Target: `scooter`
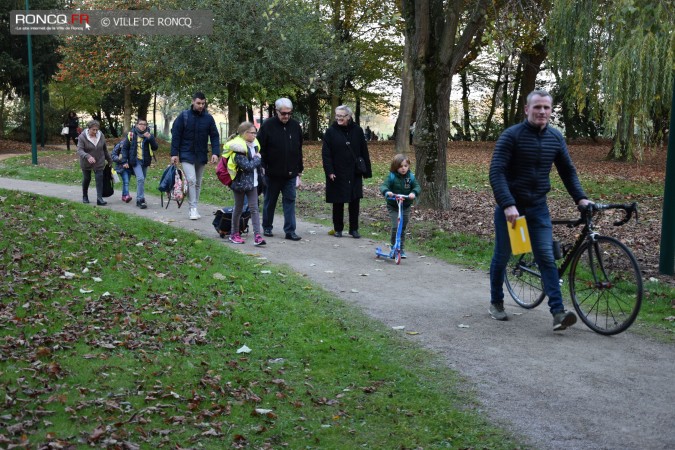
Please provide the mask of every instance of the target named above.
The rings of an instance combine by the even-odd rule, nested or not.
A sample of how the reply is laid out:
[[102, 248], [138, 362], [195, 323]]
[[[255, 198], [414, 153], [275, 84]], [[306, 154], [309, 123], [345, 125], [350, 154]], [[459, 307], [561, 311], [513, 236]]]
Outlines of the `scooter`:
[[398, 207], [397, 232], [396, 235], [395, 244], [391, 248], [390, 252], [386, 253], [382, 251], [381, 247], [377, 247], [375, 251], [376, 255], [376, 258], [383, 257], [393, 259], [395, 260], [397, 265], [399, 265], [401, 261], [401, 235], [403, 226], [402, 209], [403, 200], [410, 198], [406, 195], [395, 194], [386, 198], [391, 199], [395, 199], [397, 203]]

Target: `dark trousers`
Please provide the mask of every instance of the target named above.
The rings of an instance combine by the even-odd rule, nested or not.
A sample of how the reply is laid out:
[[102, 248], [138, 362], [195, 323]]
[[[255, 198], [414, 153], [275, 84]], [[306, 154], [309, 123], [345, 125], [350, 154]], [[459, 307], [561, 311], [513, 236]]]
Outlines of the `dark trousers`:
[[77, 135], [75, 134], [68, 134], [70, 135], [65, 135], [66, 144], [67, 146], [67, 150], [70, 151], [70, 144], [71, 138], [76, 147], [77, 145]]
[[[97, 194], [97, 199], [102, 199], [103, 185], [103, 169], [94, 171], [96, 190]], [[83, 177], [82, 182], [82, 186], [83, 196], [88, 196], [88, 190], [91, 180], [91, 174], [92, 170], [88, 169], [82, 169]]]
[[[348, 203], [349, 221], [349, 232], [357, 231], [359, 227], [358, 222], [360, 202], [360, 198], [352, 201]], [[334, 226], [334, 230], [337, 231], [342, 232], [344, 228], [344, 203], [333, 203], [332, 214], [332, 218]]]
[[294, 233], [296, 229], [295, 209], [296, 193], [296, 178], [282, 178], [266, 176], [265, 181], [266, 184], [263, 207], [263, 214], [262, 225], [264, 230], [272, 230], [273, 226], [274, 214], [280, 193], [282, 197], [282, 205], [284, 217], [284, 224], [283, 229], [286, 234]]
[[[555, 314], [564, 310], [563, 302], [559, 280], [559, 273], [553, 253], [553, 245], [552, 226], [549, 209], [546, 203], [528, 207], [518, 207], [519, 214], [526, 216], [527, 224], [534, 257], [539, 269], [545, 293], [548, 297], [548, 303], [551, 314]], [[495, 248], [490, 268], [491, 298], [491, 303], [502, 303], [504, 298], [503, 284], [506, 270], [511, 253], [511, 246], [507, 228], [507, 222], [502, 208], [496, 206], [494, 215], [495, 235]]]

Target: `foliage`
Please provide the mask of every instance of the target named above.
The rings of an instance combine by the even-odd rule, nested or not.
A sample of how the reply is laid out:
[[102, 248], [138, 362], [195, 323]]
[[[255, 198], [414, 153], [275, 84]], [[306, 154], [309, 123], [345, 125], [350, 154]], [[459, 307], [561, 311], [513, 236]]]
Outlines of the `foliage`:
[[4, 293], [0, 308], [0, 386], [4, 393], [1, 442], [9, 448], [72, 448], [76, 447], [137, 448], [186, 447], [223, 448], [343, 448], [346, 442], [363, 448], [515, 448], [518, 444], [473, 412], [474, 400], [461, 391], [455, 373], [433, 365], [433, 358], [291, 272], [232, 251], [215, 240], [203, 240], [194, 234], [151, 221], [60, 200], [3, 190], [0, 194], [0, 221], [5, 239], [0, 243], [0, 290]]
[[[632, 158], [635, 144], [642, 145], [654, 141], [654, 122], [669, 111], [675, 62], [673, 45], [675, 33], [675, 14], [671, 0], [586, 0], [582, 1], [562, 0], [554, 3], [548, 23], [552, 63], [559, 74], [567, 95], [581, 112], [588, 106], [593, 114], [598, 114], [601, 107], [607, 132], [616, 138], [613, 152], [615, 157], [627, 159]], [[664, 130], [656, 129], [656, 135]]]
[[[26, 1], [22, 0], [4, 0], [0, 6], [0, 62], [0, 92], [5, 93], [13, 89], [18, 94], [23, 96], [28, 94], [29, 90], [28, 78], [27, 41], [27, 35], [13, 35], [9, 33], [10, 17], [10, 10], [25, 10]], [[54, 35], [35, 35], [31, 36], [34, 77], [36, 84], [38, 79], [48, 80], [56, 71], [59, 57], [55, 51], [59, 43], [59, 38]], [[60, 9], [64, 2], [60, 0], [34, 0], [29, 3], [32, 10], [47, 10]]]

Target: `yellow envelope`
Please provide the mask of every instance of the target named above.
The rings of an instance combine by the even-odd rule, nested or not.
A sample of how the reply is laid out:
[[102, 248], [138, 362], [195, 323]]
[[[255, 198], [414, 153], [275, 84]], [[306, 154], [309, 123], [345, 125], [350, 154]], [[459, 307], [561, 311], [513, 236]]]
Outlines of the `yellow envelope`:
[[511, 224], [507, 222], [507, 227], [511, 245], [512, 253], [515, 255], [532, 252], [532, 249], [530, 239], [525, 216], [520, 216], [516, 221], [516, 225], [514, 229]]

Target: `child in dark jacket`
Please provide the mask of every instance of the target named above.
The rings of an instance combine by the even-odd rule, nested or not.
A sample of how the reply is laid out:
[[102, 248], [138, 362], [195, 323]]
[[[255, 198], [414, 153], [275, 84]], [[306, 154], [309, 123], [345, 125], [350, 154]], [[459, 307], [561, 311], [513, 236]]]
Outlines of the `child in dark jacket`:
[[407, 257], [404, 251], [405, 235], [406, 228], [410, 217], [410, 209], [414, 199], [420, 194], [421, 189], [414, 175], [410, 170], [410, 159], [401, 153], [394, 156], [390, 168], [390, 172], [380, 187], [380, 191], [386, 198], [387, 208], [391, 222], [391, 247], [395, 245], [398, 225], [398, 206], [396, 200], [388, 198], [396, 194], [403, 195], [409, 195], [409, 198], [404, 200], [402, 206], [402, 216], [403, 222], [401, 236], [401, 258]]

